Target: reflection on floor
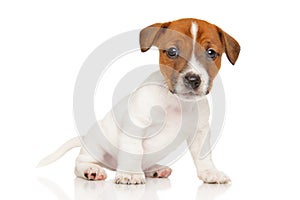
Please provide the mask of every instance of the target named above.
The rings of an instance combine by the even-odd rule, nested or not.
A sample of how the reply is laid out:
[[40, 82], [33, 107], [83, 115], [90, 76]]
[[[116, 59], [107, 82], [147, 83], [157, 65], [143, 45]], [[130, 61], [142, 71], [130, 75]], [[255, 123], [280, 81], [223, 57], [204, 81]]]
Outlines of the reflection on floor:
[[[169, 179], [148, 178], [146, 185], [118, 185], [113, 183], [113, 181], [87, 181], [77, 177], [74, 181], [75, 195], [74, 199], [77, 200], [124, 200], [128, 199], [133, 200], [160, 200], [159, 196], [157, 195], [157, 191], [161, 191], [167, 189], [171, 189], [171, 184]], [[197, 188], [196, 200], [212, 200], [219, 195], [223, 194], [231, 185], [219, 185], [203, 184]], [[67, 195], [62, 188], [61, 188], [55, 183], [45, 178], [38, 178], [38, 180], [43, 186], [47, 188], [60, 200], [71, 200], [72, 198]]]

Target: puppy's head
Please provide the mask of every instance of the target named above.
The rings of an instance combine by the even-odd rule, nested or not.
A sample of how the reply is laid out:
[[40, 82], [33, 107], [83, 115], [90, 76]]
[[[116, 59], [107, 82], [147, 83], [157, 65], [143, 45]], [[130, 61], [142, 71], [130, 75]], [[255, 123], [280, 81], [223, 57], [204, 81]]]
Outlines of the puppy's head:
[[185, 99], [192, 99], [203, 96], [209, 93], [211, 89], [213, 81], [219, 70], [221, 65], [221, 57], [224, 52], [231, 63], [235, 64], [240, 51], [240, 46], [236, 40], [218, 27], [205, 21], [194, 19], [180, 19], [180, 20], [164, 23], [157, 23], [144, 28], [140, 33], [140, 47], [142, 52], [144, 52], [151, 48], [152, 45], [158, 47], [160, 55], [160, 69], [164, 77], [168, 87], [171, 92]]

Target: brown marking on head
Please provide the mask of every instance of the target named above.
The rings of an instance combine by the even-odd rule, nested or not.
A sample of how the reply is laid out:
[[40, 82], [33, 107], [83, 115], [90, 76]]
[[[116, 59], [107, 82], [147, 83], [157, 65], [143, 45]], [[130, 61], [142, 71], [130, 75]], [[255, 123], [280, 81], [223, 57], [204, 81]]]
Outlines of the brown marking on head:
[[[160, 55], [159, 57], [160, 69], [166, 81], [170, 91], [174, 91], [174, 88], [178, 80], [179, 74], [191, 65], [190, 61], [192, 57], [206, 70], [209, 77], [209, 89], [211, 88], [213, 80], [217, 74], [221, 66], [221, 58], [224, 51], [229, 61], [234, 65], [240, 52], [240, 46], [236, 40], [217, 26], [202, 20], [187, 18], [165, 23], [157, 23], [143, 29], [140, 33], [140, 43], [141, 51], [144, 52], [151, 48], [152, 45], [158, 47]], [[180, 54], [176, 57], [172, 57], [168, 56], [168, 51], [171, 47], [175, 47]], [[196, 39], [191, 30], [192, 23], [194, 23], [198, 26], [196, 30]], [[208, 50], [212, 50], [216, 53], [216, 57], [212, 58], [208, 57]]]

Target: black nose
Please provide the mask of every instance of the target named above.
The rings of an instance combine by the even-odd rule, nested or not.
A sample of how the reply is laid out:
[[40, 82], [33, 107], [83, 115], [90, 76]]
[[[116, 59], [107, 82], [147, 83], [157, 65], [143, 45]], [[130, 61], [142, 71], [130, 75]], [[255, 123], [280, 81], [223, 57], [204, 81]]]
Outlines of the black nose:
[[201, 80], [199, 75], [193, 74], [187, 74], [184, 78], [184, 82], [187, 87], [192, 87], [190, 88], [195, 89], [199, 87], [201, 83]]

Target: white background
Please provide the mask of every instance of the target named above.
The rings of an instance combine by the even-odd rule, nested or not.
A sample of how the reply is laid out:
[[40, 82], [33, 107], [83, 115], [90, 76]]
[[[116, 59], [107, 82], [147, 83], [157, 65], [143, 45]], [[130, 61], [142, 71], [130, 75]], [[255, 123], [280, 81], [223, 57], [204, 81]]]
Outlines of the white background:
[[[300, 102], [299, 91], [299, 52], [300, 40], [299, 17], [299, 2], [290, 0], [282, 1], [237, 1], [232, 0], [222, 1], [138, 1], [134, 2], [124, 1], [11, 1], [0, 2], [0, 129], [1, 137], [0, 166], [1, 180], [0, 199], [15, 199], [148, 199], [258, 199], [271, 198], [299, 199], [300, 164], [299, 125]], [[108, 182], [87, 182], [76, 179], [73, 173], [74, 161], [79, 149], [73, 150], [60, 160], [49, 166], [39, 169], [34, 168], [41, 158], [50, 153], [67, 140], [77, 135], [72, 113], [73, 91], [76, 77], [85, 59], [97, 46], [114, 35], [134, 29], [140, 29], [153, 23], [173, 20], [186, 17], [191, 17], [204, 19], [219, 26], [239, 41], [242, 49], [239, 59], [234, 67], [223, 56], [223, 65], [220, 73], [225, 87], [227, 108], [226, 119], [221, 139], [214, 151], [214, 159], [218, 168], [228, 174], [232, 180], [231, 186], [203, 185], [197, 178], [189, 153], [172, 166], [174, 172], [168, 180], [149, 180], [147, 186], [135, 187], [115, 186], [112, 181], [114, 173], [109, 173]]]

